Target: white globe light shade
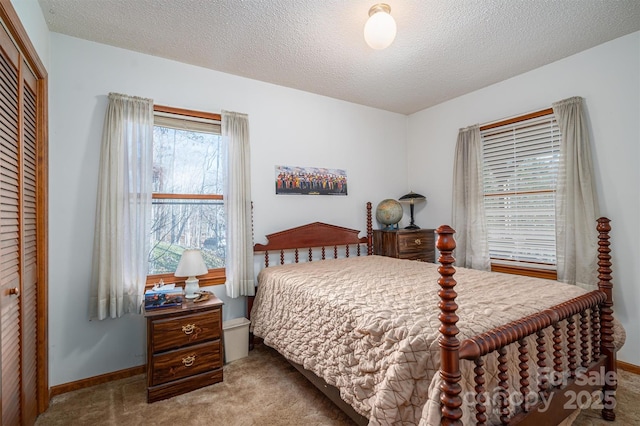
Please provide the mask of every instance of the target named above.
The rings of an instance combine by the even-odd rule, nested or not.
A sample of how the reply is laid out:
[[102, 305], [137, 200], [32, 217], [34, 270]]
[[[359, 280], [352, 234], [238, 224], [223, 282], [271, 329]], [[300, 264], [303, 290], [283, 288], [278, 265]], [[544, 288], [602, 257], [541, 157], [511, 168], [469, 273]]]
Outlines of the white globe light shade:
[[370, 16], [365, 25], [364, 30], [364, 37], [366, 42], [371, 48], [379, 50], [388, 47], [395, 39], [397, 29], [395, 21], [392, 16], [384, 11], [380, 10]]

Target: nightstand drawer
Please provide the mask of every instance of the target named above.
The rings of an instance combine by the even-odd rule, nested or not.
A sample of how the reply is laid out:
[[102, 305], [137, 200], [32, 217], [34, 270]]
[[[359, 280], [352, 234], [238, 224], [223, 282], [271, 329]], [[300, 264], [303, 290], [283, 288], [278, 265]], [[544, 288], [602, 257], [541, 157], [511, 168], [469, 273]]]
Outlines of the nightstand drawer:
[[151, 349], [153, 353], [172, 349], [176, 349], [188, 345], [213, 340], [220, 338], [221, 320], [221, 309], [217, 309], [212, 312], [204, 312], [164, 319], [154, 320], [152, 324], [151, 336], [162, 336], [161, 340], [154, 338]]
[[399, 233], [397, 237], [398, 239], [398, 249], [401, 254], [422, 253], [426, 250], [433, 251], [433, 238], [428, 235], [427, 232], [416, 232], [412, 233]]
[[151, 384], [153, 386], [190, 376], [205, 372], [222, 367], [221, 342], [218, 340], [213, 342], [209, 342], [155, 355], [151, 359], [152, 364], [151, 369], [152, 373]]

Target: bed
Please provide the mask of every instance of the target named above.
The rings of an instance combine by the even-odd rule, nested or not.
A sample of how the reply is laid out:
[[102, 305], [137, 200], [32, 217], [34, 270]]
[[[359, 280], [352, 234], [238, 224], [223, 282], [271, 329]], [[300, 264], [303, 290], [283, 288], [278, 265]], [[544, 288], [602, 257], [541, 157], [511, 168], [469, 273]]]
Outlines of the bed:
[[265, 268], [258, 274], [258, 291], [250, 306], [251, 332], [283, 355], [359, 424], [556, 424], [566, 419], [569, 423], [579, 408], [601, 404], [603, 419], [614, 420], [616, 351], [624, 339], [624, 331], [613, 321], [608, 219], [599, 219], [599, 289], [591, 292], [549, 280], [453, 268], [454, 231], [446, 225], [436, 230], [440, 265], [372, 255], [371, 203], [367, 204], [367, 237], [359, 237], [359, 231], [317, 222], [266, 236], [268, 244], [256, 244], [253, 250], [263, 256]]

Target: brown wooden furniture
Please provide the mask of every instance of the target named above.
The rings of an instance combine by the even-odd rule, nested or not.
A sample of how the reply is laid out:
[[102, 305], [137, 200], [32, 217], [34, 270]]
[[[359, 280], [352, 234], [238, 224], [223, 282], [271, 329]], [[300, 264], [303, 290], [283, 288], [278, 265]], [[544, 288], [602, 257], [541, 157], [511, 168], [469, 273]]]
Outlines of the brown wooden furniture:
[[162, 308], [146, 311], [145, 316], [147, 320], [147, 402], [153, 402], [168, 398], [206, 386], [223, 381], [222, 307], [223, 302], [213, 295], [208, 300], [196, 303], [189, 301], [183, 303], [181, 307], [169, 308]]
[[433, 229], [402, 229], [398, 230], [373, 230], [374, 253], [373, 254], [403, 259], [416, 260], [427, 262], [435, 263], [435, 234]]
[[[439, 342], [441, 353], [440, 373], [443, 383], [440, 388], [442, 392], [442, 425], [461, 425], [460, 360], [471, 360], [475, 362], [476, 418], [477, 424], [485, 424], [487, 420], [485, 401], [482, 396], [485, 392], [484, 356], [494, 352], [498, 353], [500, 417], [503, 424], [558, 424], [575, 410], [570, 407], [578, 392], [587, 391], [590, 396], [595, 391], [602, 391], [601, 400], [603, 407], [601, 414], [604, 420], [615, 420], [616, 360], [613, 336], [612, 288], [609, 249], [609, 218], [599, 218], [597, 225], [599, 236], [598, 277], [598, 289], [541, 312], [526, 317], [460, 342], [457, 338], [456, 295], [452, 252], [455, 248], [454, 229], [444, 225], [438, 228], [437, 248], [440, 252], [440, 316], [442, 337]], [[507, 374], [506, 355], [508, 345], [516, 345], [520, 356], [519, 374], [521, 386], [519, 390], [524, 397], [532, 390], [550, 402], [550, 406], [543, 410], [541, 401], [530, 406], [523, 403], [521, 412], [511, 419], [509, 414], [517, 408], [510, 405], [506, 387]], [[537, 358], [539, 368], [551, 368], [559, 375], [566, 373], [563, 367], [566, 361], [569, 370], [567, 385], [554, 386], [543, 379], [537, 384], [529, 383], [528, 361], [531, 354]], [[553, 352], [547, 355], [544, 343], [545, 331], [549, 326], [553, 328]], [[525, 337], [536, 335], [537, 346], [529, 350], [525, 341]], [[560, 331], [560, 321], [567, 321], [570, 329], [565, 337]], [[575, 324], [575, 316], [579, 316], [579, 324]], [[578, 374], [578, 367], [585, 371]], [[562, 350], [565, 342], [567, 351]]]
[[[441, 379], [442, 424], [461, 424], [462, 411], [460, 359], [472, 360], [475, 364], [474, 375], [476, 397], [475, 414], [477, 424], [486, 424], [488, 417], [484, 397], [488, 391], [500, 394], [499, 407], [501, 421], [505, 424], [558, 424], [575, 410], [564, 406], [568, 399], [582, 391], [602, 391], [604, 408], [601, 416], [607, 420], [615, 420], [616, 356], [613, 341], [612, 291], [609, 249], [609, 219], [599, 218], [597, 226], [599, 233], [598, 289], [545, 310], [491, 330], [460, 342], [457, 338], [457, 310], [453, 261], [454, 230], [445, 225], [438, 228], [437, 248], [441, 252], [438, 283], [441, 288], [438, 293], [441, 301], [438, 307], [441, 311], [440, 317]], [[269, 267], [269, 251], [279, 252], [279, 264], [285, 264], [285, 251], [294, 250], [294, 262], [299, 262], [299, 250], [309, 251], [308, 261], [313, 261], [311, 247], [322, 247], [321, 259], [325, 259], [325, 245], [336, 246], [340, 244], [335, 235], [329, 238], [330, 229], [339, 229], [348, 245], [369, 242], [368, 254], [372, 254], [371, 203], [367, 204], [367, 238], [357, 239], [358, 231], [315, 223], [269, 235], [269, 244], [254, 246], [254, 252], [264, 252], [265, 267]], [[519, 414], [510, 418], [516, 407], [510, 407], [506, 392], [508, 374], [507, 349], [508, 345], [517, 345], [520, 391], [525, 396], [531, 391], [551, 402], [549, 410], [542, 410], [542, 403], [518, 406]], [[529, 383], [528, 361], [535, 358], [538, 368], [550, 369], [559, 375], [567, 374], [567, 382], [554, 386], [542, 379], [539, 383]], [[499, 385], [497, 389], [485, 389], [485, 355], [497, 356]], [[330, 393], [325, 390], [331, 387], [307, 371], [306, 376], [331, 398], [335, 398], [335, 387]], [[339, 405], [359, 424], [366, 424], [367, 420], [350, 407]], [[544, 339], [550, 327], [554, 350], [547, 354]], [[560, 321], [567, 321], [567, 334], [561, 332]], [[527, 339], [532, 337], [536, 341], [536, 346], [527, 345]], [[313, 240], [315, 236], [320, 236], [320, 245]], [[601, 380], [613, 377], [602, 386]]]
[[[254, 253], [262, 253], [264, 257], [264, 266], [269, 268], [272, 254], [277, 254], [279, 264], [285, 264], [285, 253], [293, 251], [293, 262], [298, 264], [301, 249], [306, 252], [308, 261], [314, 261], [314, 248], [320, 251], [318, 260], [323, 260], [327, 258], [327, 249], [331, 258], [338, 258], [338, 250], [344, 248], [344, 256], [348, 257], [354, 254], [358, 256], [363, 255], [361, 246], [366, 244], [366, 255], [373, 254], [372, 204], [368, 202], [366, 206], [367, 212], [367, 237], [358, 237], [360, 231], [318, 222], [275, 233], [266, 236], [268, 244], [254, 244]], [[250, 319], [251, 310], [253, 306], [254, 296], [248, 296], [247, 301], [247, 315]], [[249, 339], [249, 348], [252, 349], [254, 345], [254, 335], [250, 332]]]
[[366, 245], [367, 255], [373, 254], [373, 235], [371, 211], [372, 207], [370, 201], [367, 205], [367, 237], [358, 237], [359, 231], [319, 222], [316, 222], [306, 225], [267, 235], [268, 244], [254, 244], [254, 253], [264, 253], [264, 260], [265, 268], [269, 266], [271, 252], [279, 254], [279, 264], [285, 264], [285, 251], [293, 251], [295, 264], [299, 262], [300, 249], [304, 249], [308, 256], [307, 261], [314, 261], [314, 248], [320, 249], [320, 258], [315, 260], [324, 260], [327, 256], [327, 249], [331, 251], [329, 257], [338, 258], [338, 249], [344, 247], [345, 251], [345, 257], [349, 257], [352, 253], [361, 256], [361, 245]]
[[49, 403], [47, 339], [48, 328], [47, 319], [47, 215], [47, 73], [27, 35], [10, 1], [2, 0], [0, 4], [0, 77], [2, 89], [0, 93], [0, 135], [1, 157], [0, 238], [2, 242], [0, 276], [1, 315], [0, 320], [0, 423], [4, 425], [33, 424], [38, 414], [46, 410]]

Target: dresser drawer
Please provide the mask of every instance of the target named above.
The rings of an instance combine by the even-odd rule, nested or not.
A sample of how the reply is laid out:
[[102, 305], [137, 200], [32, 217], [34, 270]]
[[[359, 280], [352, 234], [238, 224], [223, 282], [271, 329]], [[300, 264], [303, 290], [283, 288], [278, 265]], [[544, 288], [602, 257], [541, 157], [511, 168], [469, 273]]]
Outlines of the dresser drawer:
[[202, 373], [222, 367], [221, 343], [220, 339], [215, 341], [195, 345], [185, 348], [154, 355], [151, 360], [152, 364], [151, 368], [152, 376], [150, 383], [153, 386], [190, 376]]
[[153, 338], [151, 350], [154, 353], [183, 347], [187, 345], [195, 344], [220, 338], [221, 322], [221, 309], [216, 309], [213, 311], [203, 312], [169, 318], [153, 320], [150, 333]]
[[374, 254], [402, 259], [417, 260], [434, 263], [435, 261], [435, 237], [433, 229], [416, 229], [412, 230], [404, 229], [399, 230], [374, 230], [373, 241], [374, 239]]
[[433, 263], [435, 255], [435, 251], [429, 251], [431, 252], [427, 252], [412, 254], [406, 254], [399, 256], [400, 259], [413, 260], [414, 260]]
[[[423, 253], [426, 251], [433, 251], [433, 236], [428, 234], [427, 232], [414, 232], [412, 233], [398, 233], [397, 237], [398, 251], [403, 255], [409, 255], [415, 253]], [[409, 257], [401, 256], [403, 258], [407, 258]]]

